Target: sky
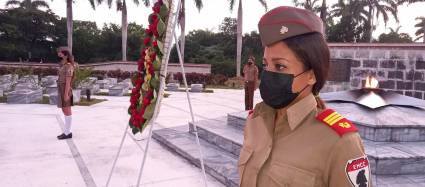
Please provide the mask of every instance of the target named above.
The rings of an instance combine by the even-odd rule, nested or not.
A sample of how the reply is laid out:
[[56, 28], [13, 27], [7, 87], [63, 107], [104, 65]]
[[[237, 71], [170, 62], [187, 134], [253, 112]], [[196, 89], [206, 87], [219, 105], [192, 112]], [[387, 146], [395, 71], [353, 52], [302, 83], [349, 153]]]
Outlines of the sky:
[[[186, 0], [186, 33], [192, 30], [199, 29], [208, 29], [214, 31], [218, 31], [219, 26], [225, 17], [237, 17], [237, 5], [236, 3], [233, 12], [230, 11], [228, 0], [203, 0], [204, 6], [199, 12], [196, 8], [193, 0]], [[116, 10], [115, 2], [110, 10], [106, 3], [97, 6], [94, 11], [87, 0], [76, 0], [73, 7], [74, 15], [74, 20], [95, 21], [100, 28], [106, 23], [110, 23], [121, 24], [121, 13]], [[380, 20], [376, 30], [373, 35], [376, 39], [383, 32], [389, 33], [391, 27], [395, 29], [401, 25], [400, 32], [408, 33], [413, 38], [415, 38], [414, 34], [416, 30], [414, 26], [416, 23], [415, 18], [421, 16], [425, 16], [425, 3], [417, 3], [408, 6], [406, 5], [399, 7], [399, 15], [400, 23], [396, 23], [392, 18], [388, 23], [386, 28], [382, 20]], [[243, 0], [243, 33], [249, 33], [252, 31], [258, 31], [257, 26], [258, 21], [265, 12], [265, 10], [258, 0]], [[142, 4], [136, 6], [132, 0], [127, 0], [128, 10], [128, 21], [147, 26], [147, 16], [151, 13], [151, 9], [146, 7]], [[65, 0], [46, 0], [49, 4], [52, 11], [62, 17], [66, 17], [66, 5]], [[268, 0], [269, 10], [279, 6], [294, 6], [291, 0]], [[5, 8], [5, 4], [8, 0], [0, 0], [0, 8]], [[337, 0], [328, 0], [329, 4], [337, 2]]]

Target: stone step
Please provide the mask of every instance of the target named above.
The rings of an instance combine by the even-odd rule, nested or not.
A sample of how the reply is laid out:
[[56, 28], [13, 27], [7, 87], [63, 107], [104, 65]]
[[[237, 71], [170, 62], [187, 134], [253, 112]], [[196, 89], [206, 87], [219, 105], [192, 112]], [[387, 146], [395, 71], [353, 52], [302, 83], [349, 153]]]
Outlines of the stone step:
[[[238, 186], [239, 177], [237, 170], [237, 163], [238, 157], [225, 151], [225, 150], [205, 141], [201, 139], [200, 140], [204, 157], [206, 172], [210, 175], [215, 178], [226, 186], [234, 187]], [[188, 128], [187, 125], [173, 128], [156, 130], [153, 133], [153, 138], [172, 152], [177, 154], [196, 166], [200, 168], [199, 153], [198, 147], [197, 147], [194, 135], [188, 132]], [[414, 187], [425, 186], [425, 175], [421, 174], [414, 174], [410, 175], [372, 175], [373, 186], [380, 187]]]
[[[226, 117], [223, 117], [215, 119], [198, 121], [196, 124], [198, 128], [198, 134], [200, 138], [223, 149], [225, 151], [234, 155], [238, 157], [240, 152], [241, 147], [243, 140], [243, 131], [238, 126], [228, 125], [229, 122]], [[190, 124], [191, 131], [193, 134], [193, 127], [191, 123]]]
[[327, 103], [327, 106], [333, 109], [348, 119], [354, 122], [358, 128], [359, 132], [363, 139], [366, 139], [374, 141], [393, 142], [410, 142], [425, 141], [425, 120], [424, 118], [425, 110], [411, 107], [389, 106], [384, 107], [373, 110], [364, 107], [353, 103]]
[[415, 174], [417, 175], [372, 175], [372, 178], [373, 186], [380, 187], [425, 187], [425, 175], [421, 175]]
[[[237, 162], [238, 158], [234, 155], [229, 153], [218, 147], [201, 139], [200, 141], [202, 148], [204, 159], [205, 168], [207, 173], [222, 183], [226, 186], [233, 187], [238, 187], [239, 179], [237, 167]], [[195, 137], [194, 135], [188, 132], [189, 129], [187, 125], [184, 126], [176, 127], [175, 128], [163, 129], [153, 131], [153, 138], [172, 152], [177, 154], [190, 162], [200, 168], [199, 152]]]
[[227, 119], [227, 123], [228, 125], [233, 126], [240, 129], [241, 130], [243, 130], [245, 125], [246, 120], [249, 113], [248, 111], [242, 111], [244, 112], [240, 112], [228, 114]]
[[[368, 140], [364, 140], [365, 151], [371, 163], [372, 173], [385, 175], [392, 174], [425, 174], [425, 142], [376, 142]], [[220, 118], [218, 119], [201, 121], [197, 122], [198, 130], [200, 138], [219, 147], [225, 151], [238, 157], [243, 141], [243, 131], [237, 127], [225, 124], [225, 118]]]
[[[364, 107], [351, 103], [327, 103], [328, 107], [333, 109], [348, 119], [354, 122], [358, 128], [360, 136], [364, 139], [375, 141], [388, 142], [412, 142], [425, 141], [425, 121], [423, 118], [425, 111], [417, 108], [411, 108], [395, 106], [388, 106], [385, 108], [381, 108], [373, 110], [365, 109]], [[243, 130], [248, 113], [247, 111], [228, 114], [228, 124]]]

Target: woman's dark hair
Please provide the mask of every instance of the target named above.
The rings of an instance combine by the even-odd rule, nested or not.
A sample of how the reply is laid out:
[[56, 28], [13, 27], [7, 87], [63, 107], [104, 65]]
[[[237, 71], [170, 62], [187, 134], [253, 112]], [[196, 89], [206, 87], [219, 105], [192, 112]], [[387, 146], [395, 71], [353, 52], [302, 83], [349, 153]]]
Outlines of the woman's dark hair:
[[69, 62], [74, 65], [74, 59], [73, 55], [69, 52], [69, 50], [63, 48], [59, 48], [58, 51], [59, 52], [65, 55], [66, 57], [67, 62]]
[[327, 79], [330, 63], [330, 54], [328, 46], [322, 34], [318, 33], [310, 33], [285, 39], [283, 41], [296, 55], [297, 58], [303, 63], [307, 70], [312, 69], [314, 73], [316, 78], [316, 82], [313, 86], [312, 92], [318, 100], [319, 105], [324, 102], [318, 99], [318, 94], [325, 84]]

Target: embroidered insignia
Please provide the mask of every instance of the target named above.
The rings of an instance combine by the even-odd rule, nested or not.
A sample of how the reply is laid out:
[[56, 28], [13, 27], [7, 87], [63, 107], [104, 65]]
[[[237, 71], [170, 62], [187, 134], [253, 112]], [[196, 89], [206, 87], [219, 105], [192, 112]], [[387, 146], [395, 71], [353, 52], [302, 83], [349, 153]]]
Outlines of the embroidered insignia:
[[353, 187], [369, 187], [370, 173], [368, 157], [365, 155], [358, 158], [347, 161], [347, 163], [345, 167], [346, 175]]
[[347, 119], [342, 116], [338, 113], [331, 109], [328, 109], [324, 111], [317, 116], [316, 119], [323, 122], [329, 126], [334, 130], [341, 136], [349, 132], [357, 132], [357, 129], [353, 123]]
[[280, 30], [280, 34], [282, 34], [282, 35], [288, 32], [289, 30], [286, 26], [282, 26], [282, 28]]

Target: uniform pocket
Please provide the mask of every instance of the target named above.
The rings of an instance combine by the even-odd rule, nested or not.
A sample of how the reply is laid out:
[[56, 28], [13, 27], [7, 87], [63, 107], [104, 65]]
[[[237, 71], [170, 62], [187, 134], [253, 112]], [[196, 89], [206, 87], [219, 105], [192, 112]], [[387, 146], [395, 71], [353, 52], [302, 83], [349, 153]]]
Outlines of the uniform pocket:
[[240, 156], [238, 162], [238, 168], [240, 179], [240, 183], [241, 183], [246, 166], [247, 162], [248, 162], [252, 155], [253, 151], [251, 148], [244, 146], [246, 147], [242, 147], [240, 154]]
[[314, 187], [316, 178], [316, 175], [312, 172], [301, 169], [297, 167], [285, 164], [277, 163], [279, 164], [273, 163], [272, 164], [271, 168], [267, 174], [270, 179], [270, 187]]

